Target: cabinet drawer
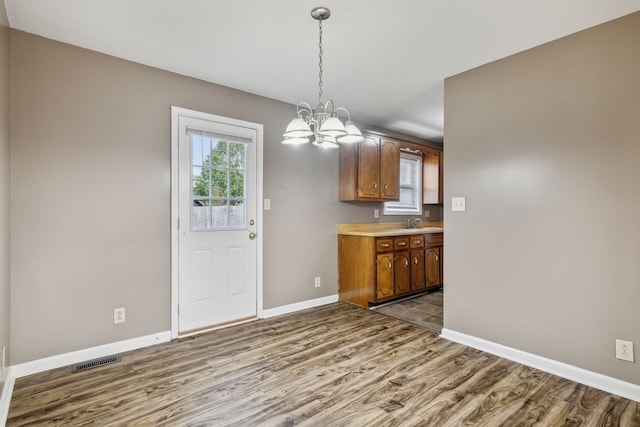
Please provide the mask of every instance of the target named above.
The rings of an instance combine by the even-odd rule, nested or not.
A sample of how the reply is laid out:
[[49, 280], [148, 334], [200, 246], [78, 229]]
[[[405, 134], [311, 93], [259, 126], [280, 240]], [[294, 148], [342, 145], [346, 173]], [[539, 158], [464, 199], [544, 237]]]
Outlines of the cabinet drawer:
[[409, 237], [396, 237], [398, 238], [394, 238], [394, 249], [397, 250], [401, 249], [405, 249], [409, 247]]
[[377, 252], [381, 252], [392, 251], [393, 249], [393, 239], [391, 238], [387, 238], [383, 239], [377, 239], [376, 242], [376, 250]]
[[443, 243], [443, 233], [430, 233], [425, 235], [425, 242], [426, 246], [441, 246]]
[[424, 246], [424, 236], [411, 236], [410, 239], [410, 247], [413, 248], [420, 248]]

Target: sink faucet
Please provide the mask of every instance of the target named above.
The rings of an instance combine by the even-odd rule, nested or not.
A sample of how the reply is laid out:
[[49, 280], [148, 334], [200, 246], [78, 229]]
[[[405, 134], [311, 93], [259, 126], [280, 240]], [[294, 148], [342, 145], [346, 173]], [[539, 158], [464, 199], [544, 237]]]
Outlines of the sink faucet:
[[407, 228], [417, 228], [419, 223], [420, 225], [422, 222], [423, 221], [419, 218], [412, 218], [414, 219], [409, 218], [408, 220], [407, 218]]

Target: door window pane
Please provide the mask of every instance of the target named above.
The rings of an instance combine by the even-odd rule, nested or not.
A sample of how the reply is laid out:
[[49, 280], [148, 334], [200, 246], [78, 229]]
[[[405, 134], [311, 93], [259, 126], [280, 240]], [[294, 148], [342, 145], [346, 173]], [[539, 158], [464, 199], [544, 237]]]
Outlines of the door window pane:
[[226, 138], [222, 135], [215, 135], [204, 132], [191, 132], [192, 156], [192, 213], [191, 230], [196, 231], [204, 231], [213, 229], [240, 228], [246, 228], [246, 143], [233, 141], [233, 137]]

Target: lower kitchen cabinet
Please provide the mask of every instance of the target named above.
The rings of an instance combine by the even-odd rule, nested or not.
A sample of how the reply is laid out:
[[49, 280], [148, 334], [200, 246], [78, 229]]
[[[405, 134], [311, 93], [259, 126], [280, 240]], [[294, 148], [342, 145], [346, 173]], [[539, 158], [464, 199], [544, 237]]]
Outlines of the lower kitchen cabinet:
[[441, 279], [440, 258], [440, 248], [430, 248], [425, 251], [426, 265], [426, 286], [429, 288], [442, 285]]
[[410, 292], [411, 288], [410, 275], [410, 253], [405, 251], [394, 253], [395, 259], [395, 293], [405, 293]]
[[388, 237], [379, 237], [352, 235], [338, 235], [339, 268], [339, 294], [340, 300], [367, 307], [396, 298], [413, 294], [442, 285], [442, 267], [441, 250], [443, 242], [442, 233], [432, 233], [404, 235]]
[[425, 254], [424, 249], [413, 249], [411, 252], [411, 291], [419, 291], [424, 290], [426, 282], [425, 279], [426, 274], [425, 267]]
[[394, 261], [393, 252], [377, 255], [376, 263], [377, 269], [376, 294], [376, 299], [382, 300], [394, 296]]

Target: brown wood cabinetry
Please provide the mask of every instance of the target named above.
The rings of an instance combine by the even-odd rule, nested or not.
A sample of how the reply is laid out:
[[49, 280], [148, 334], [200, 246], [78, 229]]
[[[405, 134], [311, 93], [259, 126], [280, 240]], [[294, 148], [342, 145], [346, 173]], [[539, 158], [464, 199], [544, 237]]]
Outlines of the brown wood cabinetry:
[[400, 141], [387, 138], [369, 135], [365, 135], [365, 140], [357, 144], [345, 144], [340, 147], [339, 156], [339, 200], [344, 201], [366, 200], [373, 201], [399, 200], [399, 193]]
[[442, 234], [438, 233], [434, 233], [426, 237], [425, 261], [426, 287], [429, 288], [438, 287], [442, 285], [443, 282], [442, 277], [442, 249], [443, 241]]
[[409, 295], [442, 285], [442, 265], [441, 250], [443, 242], [442, 233], [426, 233], [386, 237], [377, 237], [339, 234], [338, 238], [339, 266], [339, 290], [340, 300], [366, 307], [395, 298]]
[[410, 275], [410, 253], [407, 251], [403, 251], [401, 252], [397, 252], [394, 254], [395, 258], [395, 293], [399, 294], [403, 294], [411, 291]]
[[411, 291], [419, 291], [425, 289], [425, 256], [424, 249], [415, 249], [411, 251]]
[[436, 204], [441, 203], [440, 196], [440, 187], [439, 183], [440, 179], [440, 157], [438, 152], [427, 151], [423, 153], [423, 204]]
[[394, 259], [393, 252], [390, 253], [378, 254], [376, 261], [377, 268], [376, 289], [376, 299], [381, 300], [394, 296]]

